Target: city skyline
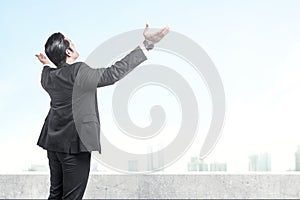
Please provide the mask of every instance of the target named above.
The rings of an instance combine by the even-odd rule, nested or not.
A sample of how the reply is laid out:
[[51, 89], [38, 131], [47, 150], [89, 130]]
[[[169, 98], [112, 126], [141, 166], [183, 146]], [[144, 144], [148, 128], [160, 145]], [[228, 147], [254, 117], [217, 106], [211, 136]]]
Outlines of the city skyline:
[[[184, 173], [197, 172], [226, 172], [230, 173], [235, 171], [227, 170], [227, 162], [220, 162], [216, 160], [209, 162], [205, 162], [205, 159], [200, 159], [200, 157], [193, 155], [187, 163], [187, 167]], [[248, 156], [249, 160], [248, 161], [248, 170], [244, 172], [272, 172], [272, 163], [271, 154], [267, 152], [258, 152], [260, 153], [253, 154]], [[90, 168], [92, 173], [96, 172], [100, 172], [110, 174], [116, 173], [116, 171], [109, 169], [102, 165], [98, 162], [96, 160], [92, 159]], [[297, 149], [295, 152], [295, 156], [294, 167], [289, 168], [284, 171], [288, 172], [295, 171], [295, 172], [300, 171], [300, 145], [297, 145]], [[165, 171], [165, 169], [157, 169], [153, 166], [153, 162], [159, 161], [159, 159], [163, 160], [163, 158], [157, 158], [158, 160], [154, 160], [151, 153], [149, 154], [148, 167], [147, 169], [152, 173], [156, 173], [163, 174]], [[23, 172], [48, 172], [48, 165], [32, 164], [29, 168], [23, 170]], [[139, 164], [137, 160], [128, 160], [128, 173], [138, 172]], [[152, 152], [152, 150], [149, 146], [149, 151]]]

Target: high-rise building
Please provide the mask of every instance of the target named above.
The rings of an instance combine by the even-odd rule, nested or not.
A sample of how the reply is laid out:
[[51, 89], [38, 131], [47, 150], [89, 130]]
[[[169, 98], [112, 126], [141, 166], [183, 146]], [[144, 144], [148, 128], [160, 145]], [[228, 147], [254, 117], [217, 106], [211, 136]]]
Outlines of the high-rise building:
[[251, 171], [259, 171], [258, 168], [258, 155], [251, 155], [250, 157], [249, 155], [249, 159], [248, 170]]
[[158, 143], [157, 147], [157, 151], [159, 151], [157, 159], [159, 168], [159, 171], [164, 171], [163, 167], [164, 167], [165, 162], [164, 157], [164, 151], [160, 151], [164, 148], [163, 147], [162, 143]]
[[149, 171], [153, 171], [153, 154], [152, 145], [148, 145], [147, 148], [147, 170]]
[[147, 148], [147, 155], [148, 153], [147, 162], [147, 170], [150, 171], [163, 171], [162, 167], [164, 166], [164, 156], [163, 151], [159, 151], [162, 149], [162, 145], [163, 144], [159, 143], [156, 145], [148, 145]]
[[297, 150], [295, 154], [295, 171], [300, 171], [300, 145], [298, 145], [297, 148]]
[[254, 155], [249, 156], [249, 163], [248, 168], [249, 166], [249, 171], [271, 171], [271, 155], [272, 154], [264, 152], [266, 153], [262, 153]]

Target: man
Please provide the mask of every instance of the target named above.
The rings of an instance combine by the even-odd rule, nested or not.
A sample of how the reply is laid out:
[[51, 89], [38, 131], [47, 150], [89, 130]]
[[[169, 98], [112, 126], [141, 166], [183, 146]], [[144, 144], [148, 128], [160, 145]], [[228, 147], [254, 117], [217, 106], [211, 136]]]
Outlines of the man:
[[[90, 159], [92, 150], [101, 153], [100, 138], [100, 123], [97, 102], [97, 88], [113, 84], [119, 80], [141, 63], [148, 58], [144, 55], [154, 47], [155, 43], [159, 42], [169, 31], [169, 27], [164, 27], [160, 31], [153, 33], [149, 33], [149, 26], [147, 23], [143, 34], [145, 39], [142, 44], [137, 47], [122, 59], [110, 67], [95, 69], [82, 62], [75, 62], [79, 55], [74, 45], [71, 40], [60, 33], [54, 33], [48, 39], [45, 45], [45, 52], [50, 61], [42, 53], [35, 55], [44, 66], [41, 78], [41, 85], [46, 90], [49, 95], [51, 100], [50, 109], [43, 126], [37, 144], [46, 150], [50, 169], [50, 194], [48, 199], [68, 199], [73, 200], [82, 199], [87, 184], [90, 168]], [[51, 62], [56, 65], [56, 68], [50, 68]]]

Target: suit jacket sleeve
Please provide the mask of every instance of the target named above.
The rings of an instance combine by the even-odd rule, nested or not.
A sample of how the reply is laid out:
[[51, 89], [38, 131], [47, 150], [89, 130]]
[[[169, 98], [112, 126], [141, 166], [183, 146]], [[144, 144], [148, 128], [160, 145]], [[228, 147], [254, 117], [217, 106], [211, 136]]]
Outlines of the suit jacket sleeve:
[[116, 82], [123, 78], [128, 73], [134, 69], [134, 68], [147, 59], [145, 55], [139, 46], [136, 48], [123, 58], [122, 59], [111, 66], [107, 68], [101, 68], [97, 69], [99, 80], [97, 84], [97, 87], [101, 87], [114, 84]]
[[46, 64], [43, 68], [41, 76], [41, 82], [40, 80], [42, 87], [46, 90], [47, 90], [46, 86], [47, 86], [48, 81], [49, 82], [48, 78], [49, 80], [49, 76], [48, 75], [51, 70], [52, 70], [54, 69], [48, 66]]
[[76, 77], [76, 81], [75, 85], [79, 86], [82, 90], [93, 90], [98, 87], [102, 87], [113, 84], [118, 81], [124, 77], [131, 71], [141, 63], [147, 59], [141, 48], [138, 46], [123, 58], [115, 63], [109, 67], [105, 68], [92, 68], [82, 62]]

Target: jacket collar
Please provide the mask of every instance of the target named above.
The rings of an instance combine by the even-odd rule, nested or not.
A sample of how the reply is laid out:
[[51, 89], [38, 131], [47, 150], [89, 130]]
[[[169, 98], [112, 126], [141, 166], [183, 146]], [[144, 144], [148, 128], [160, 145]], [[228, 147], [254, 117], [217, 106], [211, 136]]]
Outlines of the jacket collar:
[[56, 67], [59, 69], [70, 65], [67, 63], [63, 63], [61, 64], [60, 64]]

